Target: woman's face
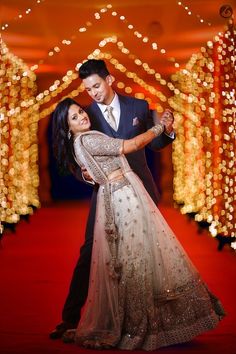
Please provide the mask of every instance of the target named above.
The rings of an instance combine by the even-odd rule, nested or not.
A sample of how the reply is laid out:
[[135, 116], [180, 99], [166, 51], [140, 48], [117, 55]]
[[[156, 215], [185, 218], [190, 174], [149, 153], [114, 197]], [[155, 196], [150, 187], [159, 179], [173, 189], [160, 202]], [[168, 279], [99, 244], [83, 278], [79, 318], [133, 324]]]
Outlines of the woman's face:
[[76, 134], [81, 132], [88, 131], [90, 128], [91, 124], [88, 116], [86, 112], [79, 106], [75, 104], [73, 104], [69, 107], [68, 114], [68, 118], [67, 116], [69, 129], [71, 131], [73, 135], [77, 135]]

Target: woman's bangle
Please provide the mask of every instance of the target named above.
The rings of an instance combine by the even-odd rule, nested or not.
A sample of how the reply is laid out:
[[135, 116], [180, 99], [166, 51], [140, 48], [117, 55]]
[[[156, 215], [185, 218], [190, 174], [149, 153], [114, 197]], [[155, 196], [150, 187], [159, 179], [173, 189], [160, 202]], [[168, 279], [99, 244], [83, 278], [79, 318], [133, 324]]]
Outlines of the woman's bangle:
[[160, 123], [158, 124], [157, 124], [151, 128], [149, 130], [153, 132], [154, 133], [156, 137], [163, 133], [164, 129], [164, 125]]

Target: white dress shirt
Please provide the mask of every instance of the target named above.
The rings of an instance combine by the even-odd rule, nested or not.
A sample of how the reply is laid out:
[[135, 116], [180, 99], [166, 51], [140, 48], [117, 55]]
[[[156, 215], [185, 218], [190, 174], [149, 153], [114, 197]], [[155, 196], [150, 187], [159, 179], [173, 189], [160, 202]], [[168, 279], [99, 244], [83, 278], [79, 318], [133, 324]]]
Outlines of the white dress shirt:
[[107, 114], [108, 114], [106, 110], [107, 108], [107, 106], [109, 106], [113, 108], [112, 113], [115, 119], [116, 123], [116, 126], [118, 130], [120, 119], [120, 104], [119, 99], [117, 94], [115, 93], [114, 97], [112, 101], [109, 105], [101, 104], [102, 103], [97, 103], [106, 121], [107, 119]]
[[[107, 117], [108, 113], [107, 110], [106, 112], [107, 106], [109, 106], [113, 108], [112, 113], [115, 118], [116, 124], [117, 129], [118, 129], [120, 120], [120, 104], [119, 99], [117, 94], [115, 93], [114, 97], [111, 103], [108, 105], [102, 104], [104, 103], [97, 103], [106, 121], [107, 121]], [[174, 131], [169, 134], [165, 132], [166, 135], [173, 139], [175, 138], [175, 133]], [[154, 124], [156, 123], [154, 118]], [[159, 120], [158, 118], [157, 122]]]

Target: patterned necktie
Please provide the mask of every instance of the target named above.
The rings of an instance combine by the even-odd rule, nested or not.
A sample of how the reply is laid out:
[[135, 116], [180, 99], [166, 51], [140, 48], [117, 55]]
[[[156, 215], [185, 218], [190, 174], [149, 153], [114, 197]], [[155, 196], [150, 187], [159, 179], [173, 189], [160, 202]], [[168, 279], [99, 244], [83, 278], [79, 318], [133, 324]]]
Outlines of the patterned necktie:
[[117, 130], [116, 121], [114, 116], [112, 112], [113, 108], [112, 106], [107, 106], [106, 110], [107, 112], [107, 121], [111, 127], [115, 130]]

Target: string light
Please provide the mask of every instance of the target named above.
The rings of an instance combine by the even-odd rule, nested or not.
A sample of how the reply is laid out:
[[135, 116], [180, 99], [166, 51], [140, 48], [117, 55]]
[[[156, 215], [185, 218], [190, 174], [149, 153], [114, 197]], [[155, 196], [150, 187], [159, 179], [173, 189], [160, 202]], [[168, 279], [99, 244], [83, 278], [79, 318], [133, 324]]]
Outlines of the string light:
[[[55, 97], [68, 87], [72, 81], [78, 79], [78, 74], [73, 70], [69, 70], [66, 75], [62, 78], [63, 84], [58, 79], [48, 89], [43, 92], [39, 93], [36, 97], [37, 104], [31, 100], [25, 101], [22, 103], [25, 107], [29, 107], [35, 104], [38, 106], [48, 102], [54, 97]], [[161, 92], [152, 86], [147, 84], [144, 80], [140, 79], [136, 74], [131, 72], [127, 72], [126, 76], [132, 78], [135, 83], [137, 83], [146, 90], [157, 97], [163, 102], [167, 100], [166, 96]], [[145, 65], [140, 61], [143, 66], [144, 70], [148, 71], [150, 75], [151, 74], [155, 73], [157, 79], [159, 79], [162, 84], [165, 84], [164, 80], [162, 80], [160, 74], [158, 74], [152, 69], [149, 68], [147, 62]], [[117, 38], [114, 36], [103, 39], [99, 44], [100, 46], [104, 46], [108, 43], [116, 43]], [[100, 49], [95, 49], [91, 56], [95, 57], [100, 54]], [[10, 116], [14, 114], [14, 111], [9, 111], [8, 114]], [[161, 106], [162, 105], [158, 105], [158, 110], [161, 111], [163, 110]], [[118, 66], [119, 70], [122, 66], [119, 62]], [[79, 67], [79, 62], [76, 67], [77, 71]], [[121, 43], [118, 42], [118, 45], [122, 46]], [[21, 110], [21, 107], [17, 107], [17, 109]], [[123, 70], [127, 71], [126, 70], [123, 66]], [[114, 61], [110, 61], [113, 63]]]
[[[1, 95], [0, 122], [1, 126], [0, 135], [1, 140], [0, 149], [0, 219], [2, 223], [16, 223], [19, 219], [20, 215], [31, 214], [33, 210], [32, 207], [39, 207], [38, 193], [37, 189], [39, 184], [37, 158], [38, 154], [37, 133], [38, 111], [33, 109], [29, 114], [25, 113], [25, 107], [24, 102], [29, 99], [33, 103], [35, 99], [36, 85], [35, 83], [36, 77], [21, 60], [10, 53], [1, 38], [0, 46], [1, 52], [1, 76], [0, 87]], [[20, 107], [16, 106], [20, 103]]]
[[185, 102], [180, 95], [176, 95], [169, 99], [169, 103], [176, 111], [176, 120], [177, 138], [174, 144], [173, 158], [174, 168], [174, 198], [178, 204], [182, 204], [181, 211], [185, 213], [196, 213], [195, 219], [199, 222], [204, 221], [210, 224], [209, 229], [212, 236], [222, 235], [226, 237], [236, 237], [236, 201], [235, 197], [236, 187], [236, 158], [235, 154], [236, 148], [236, 117], [235, 82], [235, 59], [233, 53], [235, 46], [235, 30], [232, 26], [223, 34], [216, 36], [213, 41], [209, 41], [206, 47], [201, 48], [201, 53], [193, 55], [187, 66], [187, 70], [193, 74], [184, 76], [183, 70], [172, 76], [182, 92], [187, 91], [199, 96], [199, 101]]
[[[130, 24], [126, 18], [122, 15], [118, 14], [118, 12], [114, 11], [110, 14], [113, 16], [119, 16], [120, 21], [126, 24], [127, 24], [128, 29], [134, 29], [133, 33], [137, 38], [142, 39], [143, 43], [148, 43], [149, 41], [149, 37], [144, 35], [139, 32], [140, 31], [135, 30], [134, 25]], [[94, 15], [95, 19], [100, 20], [101, 18], [101, 14], [109, 13], [107, 12], [112, 9], [112, 5], [108, 4], [100, 10], [100, 15], [99, 12], [94, 13]], [[62, 49], [59, 45], [54, 45], [53, 49], [52, 49], [48, 52], [48, 56], [50, 57], [60, 53]], [[159, 50], [161, 54], [166, 54], [166, 49], [162, 48], [159, 49], [157, 44], [158, 43], [154, 42], [150, 44], [153, 51]], [[93, 24], [89, 21], [87, 21], [85, 26], [79, 28], [79, 33], [83, 33], [87, 31]], [[73, 40], [77, 37], [73, 33], [70, 40], [66, 39], [64, 39], [60, 42], [64, 45], [71, 45]], [[41, 58], [38, 62], [38, 64], [32, 65], [30, 69], [34, 71], [39, 69], [39, 66], [43, 64], [45, 60]], [[178, 68], [180, 65], [176, 60], [175, 58], [172, 58], [173, 65]], [[177, 3], [185, 8], [186, 7], [181, 1]], [[40, 3], [45, 0], [37, 0], [36, 3]], [[29, 9], [25, 11], [28, 11], [32, 9]]]
[[[24, 19], [24, 17], [28, 15], [32, 12], [32, 8], [27, 8], [27, 9], [20, 13], [15, 17], [14, 18], [12, 21], [8, 21], [8, 23], [5, 23], [1, 25], [1, 30], [6, 32], [7, 29], [9, 29], [10, 25], [11, 22], [20, 20]], [[46, 0], [35, 0], [33, 5], [31, 6], [33, 7], [38, 5], [45, 1]]]
[[[161, 85], [166, 86], [170, 91], [174, 91], [175, 87], [172, 82], [168, 82], [162, 78], [161, 74], [154, 69], [149, 67], [148, 63], [145, 63], [138, 57], [128, 49], [124, 46], [123, 42], [119, 41], [117, 37], [113, 35], [113, 39], [112, 42], [109, 38], [104, 40], [100, 42], [99, 46], [104, 47], [107, 43], [111, 42], [116, 44], [118, 48], [123, 54], [128, 55], [129, 58], [133, 60], [134, 64], [142, 67], [144, 71], [148, 73], [149, 75], [153, 75], [156, 81], [160, 83]], [[183, 99], [187, 99], [187, 95], [183, 95]], [[164, 94], [163, 97], [164, 95], [166, 99], [166, 97]]]
[[[221, 34], [212, 42], [208, 41], [208, 48], [202, 48], [201, 53], [192, 57], [185, 69], [173, 75], [172, 82], [167, 82], [161, 78], [161, 75], [151, 68], [138, 57], [131, 53], [119, 39], [104, 38], [98, 46], [103, 47], [109, 43], [115, 44], [121, 52], [133, 58], [135, 65], [139, 66], [163, 85], [167, 86], [175, 95], [168, 102], [175, 109], [179, 138], [182, 143], [182, 146], [176, 138], [174, 154], [175, 162], [176, 180], [183, 184], [175, 183], [175, 196], [177, 201], [183, 203], [182, 212], [196, 212], [196, 220], [206, 220], [211, 223], [210, 230], [213, 236], [222, 231], [226, 236], [235, 221], [235, 216], [229, 213], [234, 212], [235, 201], [232, 200], [232, 194], [235, 189], [235, 184], [230, 169], [235, 173], [235, 147], [232, 143], [232, 136], [235, 140], [235, 110], [230, 106], [235, 100], [235, 89], [232, 89], [232, 77], [230, 69], [220, 84], [220, 90], [216, 87], [217, 79], [222, 66], [228, 68], [228, 65], [235, 65], [235, 58], [230, 47], [235, 48], [231, 32], [223, 40]], [[33, 137], [35, 138], [36, 124], [38, 120], [48, 115], [55, 107], [55, 103], [38, 114], [39, 107], [49, 102], [63, 92], [79, 75], [73, 70], [68, 70], [66, 74], [61, 81], [57, 80], [46, 90], [35, 97], [30, 90], [24, 91], [25, 87], [20, 85], [26, 82], [30, 84], [32, 91], [35, 85], [32, 71], [38, 69], [39, 65], [35, 64], [30, 70], [19, 60], [12, 56], [5, 50], [5, 58], [12, 60], [15, 70], [12, 76], [13, 83], [9, 80], [2, 88], [13, 86], [17, 96], [22, 87], [24, 94], [20, 100], [20, 106], [16, 106], [17, 100], [7, 103], [1, 114], [4, 125], [1, 130], [9, 139], [9, 121], [16, 122], [20, 120], [29, 123], [29, 117], [32, 117]], [[88, 58], [106, 58], [114, 67], [155, 97], [163, 102], [167, 100], [166, 96], [143, 80], [135, 73], [130, 71], [115, 58], [108, 53], [102, 53], [98, 47]], [[141, 33], [131, 24], [127, 21], [126, 17], [114, 11], [110, 14], [114, 17], [118, 16], [120, 21], [126, 25], [133, 35], [154, 50], [159, 50], [161, 54], [166, 54], [166, 50], [158, 47], [157, 43], [150, 41], [148, 37]], [[109, 5], [94, 14], [95, 20], [99, 20], [113, 6]], [[145, 98], [161, 112], [163, 107], [141, 93], [136, 93], [136, 97]], [[47, 55], [52, 56], [60, 53], [63, 48], [59, 45], [55, 45]], [[128, 93], [132, 92], [132, 87], [126, 85], [122, 82], [118, 82], [117, 87]], [[12, 216], [6, 220], [16, 220], [20, 212], [30, 212], [29, 206], [25, 204], [25, 210], [19, 210]], [[84, 34], [94, 23], [87, 21], [85, 26], [79, 28], [77, 32]], [[215, 47], [215, 42], [219, 42], [217, 57], [217, 66], [211, 52]], [[76, 97], [84, 90], [81, 85], [70, 93], [71, 97]], [[16, 138], [19, 134], [17, 127], [16, 130], [12, 130], [12, 142], [17, 145]], [[7, 166], [8, 160], [2, 152], [1, 166]], [[224, 109], [218, 106], [220, 93], [224, 99]], [[73, 39], [63, 39], [62, 44], [66, 46], [71, 45]], [[6, 184], [3, 189], [12, 198], [12, 192], [6, 189]], [[177, 68], [179, 65], [173, 57], [173, 63]], [[227, 151], [225, 159], [221, 159], [223, 152]], [[37, 164], [32, 163], [33, 169], [37, 171]], [[4, 103], [8, 102], [7, 95], [4, 95]], [[227, 128], [221, 133], [222, 124]], [[1, 203], [5, 207], [7, 203], [4, 199]], [[34, 202], [37, 206], [38, 201], [35, 196]], [[224, 209], [220, 202], [223, 197]], [[215, 117], [220, 117], [222, 112], [222, 121]], [[177, 160], [176, 155], [180, 161], [183, 156], [183, 163]], [[38, 184], [36, 177], [34, 187]], [[218, 164], [214, 165], [215, 157]], [[37, 160], [35, 152], [33, 159]], [[10, 175], [15, 173], [13, 168]], [[221, 168], [216, 169], [219, 163]], [[0, 183], [2, 174], [0, 170]], [[78, 62], [76, 69], [80, 66]], [[185, 181], [186, 186], [182, 188]]]
[[[103, 14], [104, 14], [112, 8], [112, 4], [108, 4], [100, 10], [100, 14], [99, 12], [95, 12], [94, 15], [95, 20], [101, 20]], [[60, 44], [56, 44], [58, 45], [54, 45], [52, 49], [48, 52], [48, 56], [51, 57], [60, 53], [63, 49]], [[93, 25], [92, 21], [87, 20], [85, 25], [79, 28], [78, 31], [79, 34], [82, 34], [88, 31]], [[65, 39], [61, 40], [61, 44], [67, 46], [71, 45], [74, 40], [76, 40], [77, 36], [77, 32], [73, 33], [70, 37], [70, 39]], [[36, 65], [31, 66], [31, 70], [33, 71], [38, 70], [40, 65], [42, 65], [45, 61], [45, 59], [40, 59]]]
[[[160, 74], [159, 73], [155, 73], [155, 78], [162, 84], [167, 84], [167, 85], [169, 89], [179, 93], [180, 94], [181, 94], [183, 99], [189, 100], [188, 96], [183, 93], [180, 93], [175, 87], [172, 83], [168, 83], [168, 84], [162, 79]], [[49, 51], [49, 56], [51, 56], [55, 54], [53, 53], [58, 53], [62, 50], [57, 46], [55, 46], [53, 50], [55, 51]], [[100, 12], [103, 13], [107, 12], [107, 10], [112, 8], [112, 5], [109, 4], [104, 8], [101, 9]], [[63, 40], [62, 43], [67, 45], [71, 45], [71, 41], [67, 40]], [[144, 37], [138, 31], [133, 32], [139, 37]], [[35, 65], [30, 68], [34, 70], [38, 69], [38, 65]], [[125, 17], [124, 16], [120, 16], [120, 20], [125, 21], [126, 21]], [[125, 54], [125, 48], [121, 48], [118, 44], [118, 48], [122, 50]], [[141, 63], [140, 59], [138, 59], [134, 61], [136, 65], [139, 61]], [[114, 16], [118, 16], [117, 12], [113, 12], [112, 15]], [[87, 29], [83, 27], [83, 31], [80, 28], [80, 32], [84, 32]], [[45, 95], [42, 93], [37, 96], [41, 97], [44, 97]], [[133, 28], [134, 26], [129, 24], [127, 28]], [[153, 69], [149, 69], [148, 73], [153, 73]], [[175, 63], [175, 66], [177, 67], [180, 65], [177, 63]], [[98, 17], [97, 13], [95, 13], [95, 17]], [[164, 49], [160, 51], [162, 51], [164, 54], [165, 50]], [[89, 22], [86, 22], [90, 25], [93, 25]], [[148, 40], [147, 36], [146, 38], [147, 42]], [[172, 61], [175, 61], [174, 57]], [[107, 42], [104, 41], [106, 45]], [[191, 75], [191, 72], [188, 73]], [[197, 98], [195, 97], [194, 97], [195, 100]], [[192, 98], [193, 97], [190, 97], [191, 100]], [[47, 101], [46, 97], [45, 98]]]
[[[165, 86], [165, 84], [170, 91], [174, 91], [177, 96], [178, 93], [181, 97], [181, 99], [188, 101], [186, 102], [191, 102], [193, 101], [197, 103], [198, 102], [198, 98], [196, 95], [192, 94], [188, 94], [181, 92], [176, 88], [174, 84], [173, 84], [175, 80], [173, 78], [173, 82], [168, 82], [162, 78], [160, 73], [156, 72], [154, 68], [150, 68], [148, 64], [143, 62], [141, 59], [134, 54], [130, 52], [130, 50], [124, 46], [123, 42], [119, 41], [117, 37], [118, 36], [113, 36], [105, 38], [99, 43], [99, 47], [103, 47], [109, 43], [116, 44], [118, 48], [123, 54], [128, 55], [129, 58], [133, 60], [134, 64], [138, 66], [143, 68], [149, 75], [153, 75], [156, 81], [158, 81], [161, 85]], [[190, 62], [188, 66], [184, 69], [182, 71], [183, 74], [192, 77]], [[166, 100], [166, 96], [162, 94], [164, 98], [164, 102]], [[196, 79], [196, 76], [192, 78]]]
[[[136, 30], [133, 24], [129, 23], [129, 21], [124, 17], [126, 16], [120, 15], [117, 11], [113, 11], [111, 15], [115, 17], [118, 16], [122, 23], [125, 23], [123, 24], [127, 25], [128, 29], [133, 30], [133, 35], [135, 36], [144, 43], [149, 43], [149, 37]], [[158, 50], [159, 50], [161, 54], [166, 54], [166, 49], [162, 48], [159, 49], [159, 48], [156, 42], [152, 42], [151, 45], [151, 49], [155, 51]], [[177, 59], [173, 58], [174, 61]]]
[[[163, 112], [163, 108], [158, 104], [152, 101], [150, 97], [151, 96], [145, 96], [144, 93], [135, 93], [135, 97], [145, 99], [150, 105], [151, 106], [159, 112]], [[74, 89], [65, 96], [59, 99], [61, 100], [67, 97], [72, 97], [70, 98], [78, 97], [80, 93], [84, 92], [84, 86], [85, 85], [81, 84], [75, 89]], [[44, 109], [40, 112], [39, 117], [40, 120], [44, 118], [49, 116], [53, 111], [55, 108], [57, 103], [53, 103], [52, 105]], [[122, 90], [127, 93], [130, 93], [132, 89], [131, 88], [126, 86], [124, 82], [118, 82], [116, 85], [119, 90], [123, 89]], [[110, 54], [106, 53], [100, 53], [99, 59], [100, 58], [104, 58], [108, 59], [111, 58]]]
[[[92, 53], [94, 54], [88, 56], [88, 59], [96, 58], [99, 59], [104, 59], [104, 58], [110, 62], [115, 68], [116, 69], [125, 74], [127, 78], [132, 79], [133, 83], [134, 82], [143, 88], [152, 95], [156, 97], [163, 102], [167, 101], [167, 100], [166, 96], [162, 94], [162, 92], [158, 90], [154, 87], [153, 86], [148, 84], [142, 79], [134, 72], [129, 71], [124, 65], [120, 63], [117, 59], [113, 57], [108, 53], [102, 54], [104, 53], [98, 52], [100, 53]], [[124, 91], [129, 94], [130, 88], [126, 87]], [[160, 104], [159, 110], [163, 112], [163, 109]]]
[[190, 17], [190, 15], [196, 17], [199, 22], [203, 24], [208, 24], [206, 25], [211, 26], [212, 24], [208, 21], [204, 20], [199, 14], [194, 14], [192, 10], [190, 8], [188, 4], [188, 6], [183, 3], [183, 1], [176, 1], [178, 5], [182, 7]]
[[[2, 162], [2, 158], [0, 153], [0, 205], [2, 205], [3, 201], [3, 191], [4, 187], [3, 178], [3, 173], [1, 168]], [[0, 147], [2, 146], [2, 142], [1, 138], [2, 132], [2, 122], [4, 118], [4, 116], [1, 112], [0, 114]], [[2, 234], [4, 229], [1, 218], [0, 219], [0, 235]]]
[[[54, 84], [49, 87], [49, 89], [37, 95], [36, 98], [37, 103], [31, 102], [25, 102], [25, 106], [34, 109], [34, 105], [37, 108], [42, 105], [49, 102], [53, 98], [60, 94], [64, 90], [72, 83], [72, 81], [78, 78], [78, 74], [73, 70], [69, 70], [66, 75], [62, 78], [63, 84], [58, 80], [55, 81]], [[115, 69], [125, 73], [127, 77], [131, 79], [136, 83], [137, 83], [151, 94], [155, 96], [160, 98], [162, 101], [166, 101], [166, 97], [159, 91], [154, 88], [153, 86], [149, 85], [143, 80], [139, 78], [137, 74], [129, 71], [113, 57], [113, 59], [109, 53], [101, 53], [100, 49], [95, 49], [94, 52], [89, 55], [88, 54], [88, 58], [100, 58], [104, 59], [109, 60], [111, 64], [115, 67]], [[159, 112], [163, 112], [163, 107], [159, 104], [153, 102], [150, 98], [143, 95], [143, 93], [136, 93], [141, 99], [141, 95]], [[39, 120], [47, 116], [51, 113], [55, 106], [54, 104], [48, 108], [44, 109], [39, 116]], [[80, 87], [76, 89], [67, 95], [73, 95], [70, 97], [75, 97], [84, 90]], [[121, 88], [123, 88], [126, 93], [130, 93], [131, 88], [125, 86]], [[105, 40], [105, 42], [110, 42], [114, 41], [114, 37], [110, 37]], [[79, 62], [76, 66], [76, 70], [78, 70], [81, 64]]]
[[[124, 15], [117, 14], [119, 13], [115, 11], [114, 11], [110, 14], [113, 16], [119, 16], [119, 20], [123, 23], [127, 25], [128, 29], [133, 30], [133, 35], [137, 37], [138, 39], [142, 40], [143, 43], [150, 43], [149, 38], [145, 35], [136, 30], [133, 24], [130, 24]], [[99, 12], [95, 12], [93, 17], [97, 20], [101, 20], [102, 16], [101, 15], [108, 13], [112, 8], [112, 7], [111, 3], [100, 9], [100, 14]], [[58, 55], [62, 50], [63, 49], [60, 44], [55, 44], [52, 49], [48, 52], [48, 57], [51, 57], [55, 55]], [[91, 21], [87, 21], [85, 25], [84, 26], [79, 28], [78, 33], [82, 34], [88, 31], [91, 26], [92, 28], [93, 24]], [[71, 35], [70, 39], [65, 39], [61, 40], [61, 44], [67, 46], [71, 45], [73, 41], [77, 38], [76, 34], [74, 33], [75, 34]], [[166, 49], [164, 48], [159, 48], [156, 42], [152, 42], [151, 44], [150, 42], [151, 47], [152, 50], [155, 51], [159, 50], [159, 51], [162, 55], [166, 54]], [[42, 65], [45, 61], [45, 59], [40, 59], [37, 64], [32, 65], [30, 69], [32, 70], [30, 71], [35, 71], [39, 69], [40, 65]], [[172, 58], [173, 65], [178, 68], [181, 64], [177, 63], [175, 58]]]
[[[109, 60], [116, 70], [123, 72], [127, 77], [127, 78], [131, 79], [136, 83], [142, 87], [151, 94], [157, 97], [161, 98], [162, 101], [166, 101], [165, 96], [162, 96], [161, 92], [155, 89], [153, 86], [149, 85], [143, 80], [135, 73], [129, 71], [113, 57], [108, 53], [103, 53], [97, 48], [94, 52], [88, 55], [88, 59], [96, 58], [99, 59], [104, 59]], [[47, 96], [43, 96], [43, 93], [39, 94], [36, 98], [38, 101], [38, 105], [42, 105], [48, 102], [52, 99], [52, 95], [47, 91]], [[55, 93], [54, 97], [61, 93], [61, 92], [71, 84], [71, 80], [66, 80], [66, 82], [55, 89]], [[51, 113], [55, 104], [46, 109], [41, 112], [39, 116], [39, 120], [47, 116]], [[164, 111], [161, 105], [153, 102], [149, 97], [145, 97], [150, 104], [160, 112]], [[70, 97], [75, 97], [84, 90], [83, 86], [79, 86], [76, 90], [74, 90], [67, 95], [73, 95]], [[130, 93], [130, 87], [126, 86], [122, 87], [126, 93]], [[78, 74], [71, 70], [71, 76], [72, 78], [75, 74], [78, 78]], [[77, 63], [76, 69], [78, 70], [81, 64], [82, 63]], [[59, 86], [59, 79], [58, 84]]]
[[[69, 70], [66, 75], [62, 78], [63, 84], [58, 79], [48, 89], [43, 92], [39, 93], [36, 97], [36, 107], [48, 102], [59, 94], [64, 90], [70, 85], [72, 81], [78, 78], [78, 74], [73, 70]], [[162, 79], [160, 74], [155, 72], [155, 70], [149, 67], [147, 63], [144, 63], [138, 58], [133, 54], [130, 54], [130, 57], [132, 57], [136, 65], [142, 66], [142, 68], [150, 74], [155, 75], [155, 79], [163, 85], [167, 85], [169, 89], [180, 95], [181, 99], [189, 101], [193, 101], [198, 102], [198, 98], [192, 94], [188, 95], [179, 91], [173, 84]], [[165, 95], [144, 81], [137, 77], [135, 73], [128, 72], [126, 77], [131, 77], [135, 83], [137, 83], [146, 90], [152, 94], [156, 95], [160, 100], [164, 102], [167, 100]], [[124, 47], [123, 42], [119, 41], [116, 36], [112, 36], [103, 39], [99, 44], [100, 47], [103, 47], [109, 43], [116, 44], [123, 53], [128, 55], [131, 52], [126, 48]], [[22, 103], [25, 107], [29, 107], [35, 104], [32, 100], [30, 100]], [[99, 55], [101, 49], [95, 49], [91, 56], [91, 57], [95, 57]], [[182, 74], [191, 76], [191, 66], [188, 70], [184, 69]], [[157, 108], [159, 112], [163, 111], [162, 105], [158, 105]], [[9, 111], [8, 114], [10, 116], [14, 114], [14, 111]], [[77, 71], [80, 65], [80, 64], [78, 63], [76, 67]], [[121, 63], [118, 63], [118, 68], [122, 67]], [[112, 64], [117, 61], [113, 58]], [[126, 69], [123, 67], [121, 71]], [[20, 110], [20, 106], [16, 108]], [[110, 55], [107, 56], [111, 59]], [[56, 47], [55, 50], [59, 50]]]
[[[154, 69], [150, 68], [148, 64], [147, 63], [143, 63], [142, 60], [135, 56], [134, 54], [130, 53], [129, 49], [125, 48], [123, 42], [119, 41], [117, 37], [115, 36], [111, 36], [113, 37], [108, 37], [103, 39], [99, 44], [100, 47], [103, 47], [109, 43], [111, 43], [116, 44], [119, 50], [124, 54], [129, 56], [137, 66], [141, 66], [145, 72], [146, 72], [150, 75], [154, 75], [155, 79], [160, 82], [161, 85], [167, 85], [166, 81], [162, 79], [160, 74], [155, 71]], [[143, 81], [143, 85], [150, 88], [148, 90], [151, 94], [151, 91], [155, 93], [158, 98], [163, 101], [166, 101], [167, 99], [165, 95], [159, 91], [148, 85]], [[111, 62], [115, 62], [118, 68], [121, 68], [120, 72], [121, 72], [123, 67], [123, 72], [127, 71], [126, 70], [123, 66], [124, 65], [120, 64], [115, 58], [115, 60], [111, 60]], [[127, 75], [129, 75], [129, 77], [134, 77], [137, 75], [134, 73], [129, 72]], [[139, 85], [142, 81], [139, 77], [138, 81]], [[171, 86], [171, 89], [173, 85], [168, 87], [170, 88]]]

